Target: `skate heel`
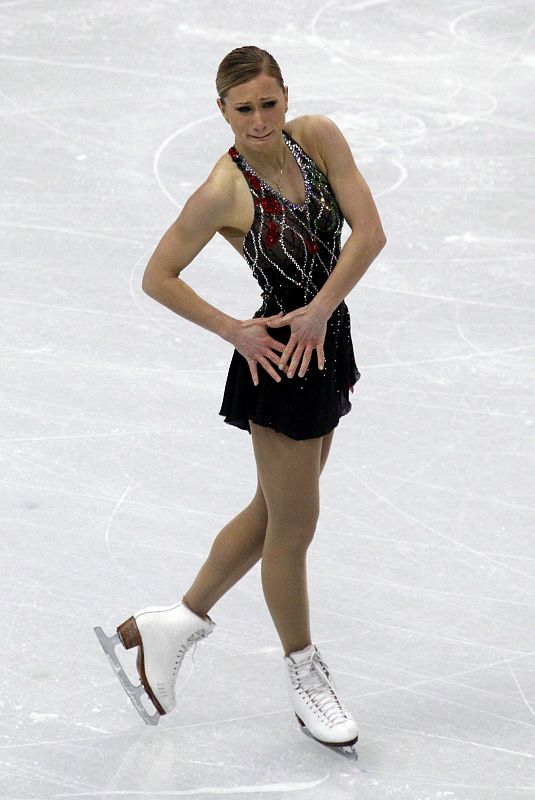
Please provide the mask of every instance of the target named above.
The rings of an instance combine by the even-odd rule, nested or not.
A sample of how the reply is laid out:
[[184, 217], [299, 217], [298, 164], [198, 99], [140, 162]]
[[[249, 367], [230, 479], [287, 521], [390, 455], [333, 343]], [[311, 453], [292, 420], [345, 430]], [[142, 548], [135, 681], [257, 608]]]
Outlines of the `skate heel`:
[[142, 643], [140, 633], [134, 617], [133, 616], [118, 626], [117, 633], [125, 649], [130, 649], [137, 646], [141, 646]]

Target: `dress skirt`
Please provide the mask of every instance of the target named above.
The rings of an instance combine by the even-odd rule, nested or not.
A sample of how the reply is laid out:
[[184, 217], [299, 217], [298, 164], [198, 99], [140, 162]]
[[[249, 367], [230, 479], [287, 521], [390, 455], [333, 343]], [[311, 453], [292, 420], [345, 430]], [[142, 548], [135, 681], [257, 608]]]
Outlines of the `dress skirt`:
[[[234, 350], [227, 376], [220, 414], [227, 423], [251, 432], [249, 421], [269, 427], [295, 440], [308, 439], [323, 436], [337, 426], [340, 418], [349, 412], [351, 408], [349, 393], [361, 376], [356, 364], [351, 336], [349, 311], [346, 304], [342, 301], [328, 321], [324, 344], [325, 364], [323, 371], [318, 368], [316, 351], [303, 378], [296, 374], [290, 378], [274, 364], [274, 369], [281, 377], [281, 382], [276, 382], [261, 366], [257, 365], [259, 384], [254, 386], [247, 360], [238, 351]], [[279, 328], [267, 328], [271, 337], [286, 344], [291, 334], [290, 325]], [[263, 316], [270, 316], [278, 311], [264, 309]]]

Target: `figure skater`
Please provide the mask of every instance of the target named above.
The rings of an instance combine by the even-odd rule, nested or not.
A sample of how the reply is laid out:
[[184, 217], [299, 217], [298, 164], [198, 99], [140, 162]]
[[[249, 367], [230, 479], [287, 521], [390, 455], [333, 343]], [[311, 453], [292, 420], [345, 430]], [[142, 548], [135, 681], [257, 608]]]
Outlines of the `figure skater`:
[[[268, 52], [252, 45], [235, 49], [222, 60], [216, 76], [217, 104], [234, 137], [234, 144], [217, 161], [206, 181], [190, 196], [180, 214], [161, 239], [147, 265], [142, 290], [170, 310], [217, 335], [234, 346], [220, 412], [226, 422], [250, 433], [257, 470], [257, 487], [251, 502], [220, 531], [194, 581], [176, 605], [144, 609], [119, 625], [113, 638], [95, 630], [121, 681], [144, 720], [152, 725], [175, 707], [175, 681], [185, 654], [191, 645], [211, 633], [216, 625], [208, 613], [218, 600], [261, 559], [261, 580], [265, 599], [281, 643], [290, 702], [300, 724], [322, 744], [352, 748], [358, 737], [356, 720], [339, 699], [328, 668], [311, 636], [307, 587], [306, 555], [315, 531], [320, 508], [319, 481], [339, 419], [351, 409], [349, 395], [360, 376], [354, 357], [348, 309], [344, 300], [387, 242], [371, 193], [339, 128], [324, 115], [304, 115], [287, 122], [288, 94], [278, 64]], [[180, 274], [218, 232], [247, 262], [261, 289], [263, 303], [250, 320], [237, 320], [205, 301], [186, 284]], [[131, 685], [115, 653], [117, 646], [138, 647], [137, 666], [142, 684]], [[341, 229], [345, 219], [352, 231], [341, 249]], [[140, 700], [145, 691], [155, 708], [150, 715]]]

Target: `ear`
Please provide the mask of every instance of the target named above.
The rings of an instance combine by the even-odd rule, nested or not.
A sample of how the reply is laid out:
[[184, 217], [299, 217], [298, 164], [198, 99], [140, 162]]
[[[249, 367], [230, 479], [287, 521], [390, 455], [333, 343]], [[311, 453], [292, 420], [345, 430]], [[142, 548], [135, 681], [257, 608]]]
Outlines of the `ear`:
[[218, 97], [216, 101], [219, 108], [227, 123], [229, 123], [228, 117], [227, 115], [225, 103]]

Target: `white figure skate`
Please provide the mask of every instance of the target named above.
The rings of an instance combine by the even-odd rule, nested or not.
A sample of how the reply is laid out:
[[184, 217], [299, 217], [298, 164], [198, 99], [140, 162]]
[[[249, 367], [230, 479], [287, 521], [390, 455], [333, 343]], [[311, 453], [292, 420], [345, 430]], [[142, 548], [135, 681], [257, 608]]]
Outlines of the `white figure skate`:
[[[157, 725], [161, 716], [168, 713], [176, 706], [175, 687], [178, 672], [188, 649], [213, 631], [215, 624], [209, 617], [205, 619], [192, 612], [184, 603], [168, 607], [153, 607], [142, 610], [118, 626], [116, 635], [108, 637], [99, 626], [94, 631], [116, 674], [137, 711], [148, 725]], [[138, 647], [137, 668], [141, 682], [137, 687], [130, 681], [117, 656], [115, 648], [120, 644], [127, 649]], [[147, 695], [155, 710], [152, 715], [141, 702]]]
[[300, 726], [318, 741], [331, 747], [350, 749], [347, 753], [351, 758], [358, 758], [354, 745], [358, 738], [357, 724], [352, 716], [341, 704], [336, 694], [334, 682], [316, 646], [312, 644], [302, 650], [294, 652], [284, 657], [287, 668], [289, 698]]

